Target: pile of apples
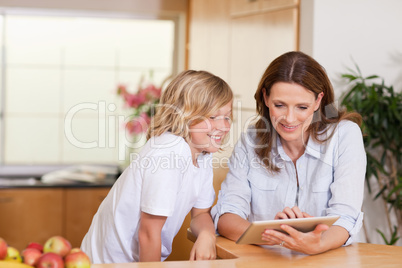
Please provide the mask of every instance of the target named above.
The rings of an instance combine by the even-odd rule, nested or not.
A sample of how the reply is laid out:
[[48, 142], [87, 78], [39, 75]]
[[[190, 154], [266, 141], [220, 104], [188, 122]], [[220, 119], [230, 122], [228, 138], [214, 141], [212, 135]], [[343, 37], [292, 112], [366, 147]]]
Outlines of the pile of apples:
[[[0, 267], [20, 267], [51, 268], [90, 268], [91, 263], [89, 257], [82, 251], [78, 248], [72, 248], [70, 242], [62, 236], [55, 236], [48, 239], [43, 246], [41, 244], [33, 242], [28, 245], [21, 253], [15, 248], [7, 245], [6, 241], [0, 237]], [[22, 266], [17, 266], [16, 264], [20, 264]]]

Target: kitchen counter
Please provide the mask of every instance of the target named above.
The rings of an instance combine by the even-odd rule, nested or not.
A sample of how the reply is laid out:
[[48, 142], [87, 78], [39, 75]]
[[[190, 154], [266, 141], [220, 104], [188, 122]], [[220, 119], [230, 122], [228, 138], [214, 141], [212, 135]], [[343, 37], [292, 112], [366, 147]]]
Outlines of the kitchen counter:
[[25, 165], [15, 166], [0, 166], [0, 188], [42, 188], [57, 187], [70, 188], [105, 187], [109, 187], [113, 185], [119, 174], [118, 167], [111, 165], [39, 165]]
[[234, 242], [222, 237], [218, 236], [216, 242], [217, 254], [220, 259], [211, 261], [186, 261], [164, 262], [116, 264], [95, 264], [90, 267], [95, 268], [132, 268], [137, 267], [168, 268], [172, 267], [177, 268], [186, 267], [209, 268], [245, 267], [249, 268], [266, 266], [275, 267], [337, 267], [342, 268], [351, 267], [355, 268], [364, 267], [401, 267], [402, 261], [402, 247], [381, 245], [364, 243], [357, 243], [349, 246], [336, 249], [320, 254], [311, 256], [289, 250], [283, 247], [273, 246], [238, 245]]
[[111, 187], [116, 180], [115, 176], [94, 182], [85, 182], [70, 180], [61, 181], [52, 183], [47, 182], [47, 183], [42, 182], [41, 180], [33, 177], [29, 178], [0, 178], [0, 189], [8, 189], [13, 188], [11, 189], [22, 188], [50, 188], [55, 187], [70, 188], [106, 187]]

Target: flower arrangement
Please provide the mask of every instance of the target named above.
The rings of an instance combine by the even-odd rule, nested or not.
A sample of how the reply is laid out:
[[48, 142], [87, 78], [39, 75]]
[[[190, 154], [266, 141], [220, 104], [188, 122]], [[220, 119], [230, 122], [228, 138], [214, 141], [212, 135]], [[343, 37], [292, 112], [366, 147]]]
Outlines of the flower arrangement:
[[139, 85], [138, 89], [136, 93], [131, 93], [127, 91], [127, 86], [120, 84], [117, 89], [117, 94], [123, 97], [125, 102], [125, 106], [133, 110], [130, 116], [130, 121], [127, 122], [125, 126], [126, 129], [130, 135], [137, 135], [142, 134], [146, 132], [151, 121], [151, 119], [154, 114], [154, 108], [159, 102], [161, 94], [161, 87], [157, 87], [152, 83], [143, 83], [142, 79]]

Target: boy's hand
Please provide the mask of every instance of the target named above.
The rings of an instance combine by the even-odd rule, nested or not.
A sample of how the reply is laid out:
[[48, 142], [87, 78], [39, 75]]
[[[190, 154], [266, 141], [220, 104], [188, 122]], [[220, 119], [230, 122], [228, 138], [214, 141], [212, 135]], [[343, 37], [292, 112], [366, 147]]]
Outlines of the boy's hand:
[[205, 231], [199, 234], [197, 239], [190, 253], [190, 260], [211, 260], [216, 259], [216, 248], [215, 246], [216, 238], [215, 234]]
[[190, 226], [192, 232], [197, 238], [193, 247], [190, 253], [190, 260], [210, 260], [216, 258], [216, 245], [215, 247], [216, 238], [214, 225], [210, 213], [210, 208], [206, 209], [192, 208], [191, 213], [192, 220]]

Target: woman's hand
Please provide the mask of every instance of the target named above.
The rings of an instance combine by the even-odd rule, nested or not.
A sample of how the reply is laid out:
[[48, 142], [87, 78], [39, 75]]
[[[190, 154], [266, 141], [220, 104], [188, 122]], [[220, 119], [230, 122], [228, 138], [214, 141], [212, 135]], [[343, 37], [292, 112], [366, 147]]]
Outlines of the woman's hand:
[[190, 260], [211, 260], [216, 259], [216, 245], [215, 247], [216, 238], [215, 234], [208, 232], [201, 232], [198, 236], [196, 241], [190, 253]]
[[290, 226], [286, 225], [281, 225], [281, 229], [287, 232], [289, 234], [285, 234], [281, 232], [270, 229], [266, 229], [262, 235], [262, 240], [267, 241], [267, 245], [280, 245], [287, 248], [300, 252], [311, 255], [320, 253], [326, 251], [322, 244], [322, 233], [330, 228], [324, 224], [318, 224], [315, 229], [311, 232], [306, 233], [300, 232]]
[[300, 209], [296, 206], [292, 208], [286, 207], [282, 212], [278, 212], [275, 217], [274, 219], [276, 220], [279, 219], [289, 219], [300, 218], [304, 218], [313, 217], [311, 216], [305, 212], [300, 211]]
[[[304, 233], [300, 232], [293, 228], [287, 225], [281, 225], [281, 228], [289, 234], [284, 234], [275, 230], [271, 230], [267, 229], [262, 235], [262, 240], [266, 241], [268, 245], [280, 245], [296, 251], [302, 252], [308, 254], [315, 254], [320, 252], [320, 248], [321, 236], [322, 232], [328, 229], [328, 225], [318, 225], [314, 231], [308, 233]], [[278, 212], [275, 217], [275, 220], [289, 219], [302, 218], [308, 218], [312, 216], [305, 212], [303, 212], [296, 206], [291, 208], [287, 207], [281, 212]]]
[[[272, 245], [280, 245], [287, 248], [310, 255], [322, 253], [328, 250], [340, 247], [346, 242], [349, 237], [348, 231], [342, 227], [334, 225], [330, 227], [324, 224], [318, 224], [313, 231], [306, 233], [300, 232], [288, 225], [283, 224], [281, 227], [287, 234], [267, 228], [262, 234], [262, 240], [267, 242], [263, 244]], [[292, 208], [286, 207], [283, 211], [276, 214], [275, 219], [279, 220], [283, 219], [306, 218], [313, 217], [305, 212], [300, 211], [300, 209], [296, 206]]]

